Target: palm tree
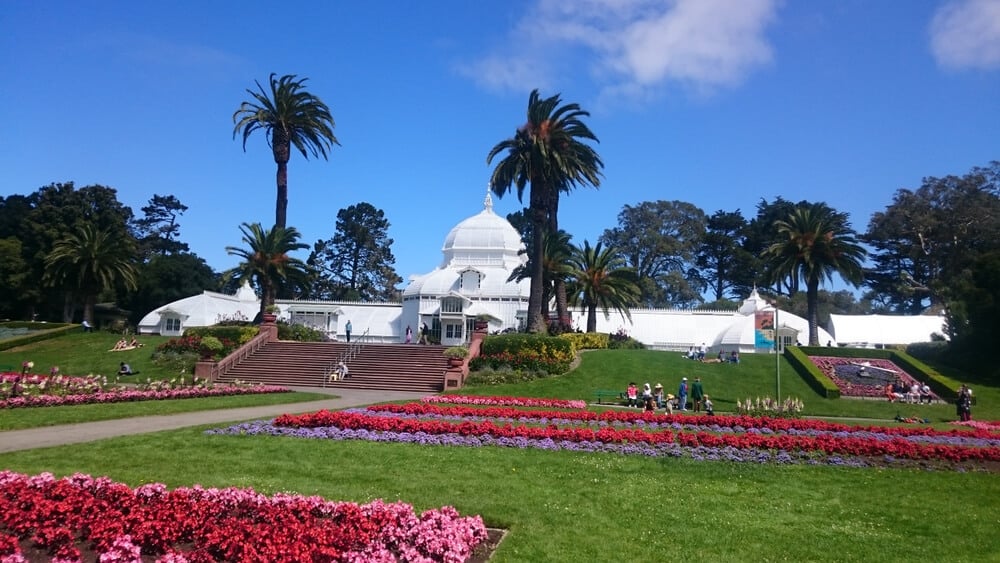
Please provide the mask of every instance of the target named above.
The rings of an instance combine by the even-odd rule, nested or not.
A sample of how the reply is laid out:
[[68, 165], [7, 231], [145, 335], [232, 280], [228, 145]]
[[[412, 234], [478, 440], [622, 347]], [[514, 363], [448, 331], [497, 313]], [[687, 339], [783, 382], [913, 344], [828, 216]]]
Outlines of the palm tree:
[[[530, 185], [529, 216], [534, 233], [558, 232], [557, 216], [559, 193], [581, 185], [599, 186], [603, 164], [595, 150], [580, 140], [599, 141], [580, 118], [590, 115], [576, 104], [558, 105], [562, 102], [559, 94], [542, 100], [536, 88], [529, 96], [526, 123], [517, 129], [514, 136], [495, 145], [486, 158], [489, 165], [503, 151], [507, 155], [498, 162], [492, 174], [490, 184], [492, 190], [499, 198], [516, 188], [518, 197], [522, 202], [525, 187]], [[544, 331], [545, 321], [542, 312], [544, 246], [542, 236], [532, 238], [530, 258], [532, 266], [528, 313], [528, 332]]]
[[637, 303], [641, 294], [634, 268], [626, 267], [624, 259], [614, 247], [603, 248], [600, 242], [593, 248], [585, 239], [584, 246], [575, 248], [572, 260], [574, 267], [573, 277], [567, 285], [569, 300], [572, 304], [583, 306], [587, 311], [587, 332], [596, 332], [597, 317], [596, 313], [598, 306], [606, 316], [609, 309], [615, 309], [625, 318], [631, 320], [630, 307]]
[[856, 287], [863, 281], [862, 263], [867, 253], [857, 242], [855, 234], [848, 226], [846, 214], [837, 212], [824, 203], [814, 203], [807, 206], [796, 207], [786, 220], [775, 221], [775, 226], [781, 239], [764, 250], [763, 256], [772, 261], [769, 268], [769, 283], [775, 283], [790, 277], [800, 279], [807, 285], [807, 318], [809, 325], [809, 346], [819, 346], [818, 329], [818, 288], [823, 279], [831, 280], [834, 272]]
[[258, 91], [246, 90], [256, 101], [244, 101], [233, 116], [234, 126], [233, 138], [242, 133], [244, 152], [248, 137], [256, 130], [264, 130], [268, 143], [272, 150], [277, 169], [276, 179], [277, 187], [275, 226], [285, 228], [288, 197], [287, 190], [287, 165], [292, 144], [308, 160], [310, 152], [315, 157], [321, 156], [327, 160], [327, 152], [334, 144], [340, 145], [333, 132], [335, 124], [328, 107], [322, 100], [303, 89], [306, 79], [297, 79], [296, 75], [287, 75], [277, 78], [274, 72], [270, 76], [270, 96], [256, 80]]
[[64, 310], [64, 321], [71, 322], [74, 295], [82, 296], [84, 307], [84, 321], [94, 324], [94, 307], [100, 294], [104, 291], [121, 286], [132, 291], [137, 287], [137, 275], [133, 263], [136, 255], [130, 239], [115, 235], [108, 230], [97, 229], [93, 224], [85, 224], [55, 243], [51, 252], [46, 256], [44, 279], [51, 286], [62, 286], [66, 291], [66, 306]]
[[264, 230], [259, 223], [243, 223], [240, 228], [246, 248], [226, 247], [227, 254], [241, 257], [243, 261], [227, 274], [245, 280], [252, 280], [261, 290], [262, 295], [260, 312], [264, 313], [267, 307], [273, 304], [279, 287], [288, 284], [306, 284], [309, 276], [306, 264], [302, 261], [288, 255], [293, 251], [308, 248], [308, 245], [298, 242], [300, 235], [294, 227], [285, 228], [276, 226], [269, 230]]
[[[558, 230], [554, 234], [547, 232], [543, 234], [543, 282], [542, 313], [546, 318], [549, 312], [547, 305], [555, 293], [558, 311], [560, 311], [560, 322], [564, 322], [568, 317], [566, 301], [565, 284], [566, 280], [571, 277], [573, 270], [572, 260], [573, 246], [570, 241], [573, 236], [562, 230]], [[530, 278], [532, 267], [530, 257], [528, 262], [514, 268], [507, 281], [519, 281]], [[557, 282], [561, 284], [563, 288], [561, 309], [559, 303], [559, 297], [555, 290]]]

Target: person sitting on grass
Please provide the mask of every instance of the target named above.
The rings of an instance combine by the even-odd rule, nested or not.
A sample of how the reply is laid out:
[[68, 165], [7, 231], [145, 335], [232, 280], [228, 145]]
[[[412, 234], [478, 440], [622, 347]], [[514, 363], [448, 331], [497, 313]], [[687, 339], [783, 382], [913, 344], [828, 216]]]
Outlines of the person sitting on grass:
[[128, 345], [127, 341], [123, 338], [116, 342], [116, 343], [112, 349], [112, 351], [120, 351], [125, 349]]
[[705, 411], [706, 415], [710, 416], [714, 416], [714, 406], [708, 395], [704, 395], [704, 399], [703, 404]]
[[120, 362], [120, 367], [117, 373], [121, 376], [127, 376], [134, 375], [138, 372], [133, 372], [129, 364], [124, 362]]

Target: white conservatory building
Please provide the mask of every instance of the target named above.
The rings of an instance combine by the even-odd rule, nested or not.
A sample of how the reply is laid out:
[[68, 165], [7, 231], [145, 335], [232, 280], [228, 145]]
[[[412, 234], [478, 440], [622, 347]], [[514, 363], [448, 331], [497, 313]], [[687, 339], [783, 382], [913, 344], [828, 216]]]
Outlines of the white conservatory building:
[[[341, 302], [296, 300], [278, 300], [279, 319], [320, 329], [333, 339], [343, 339], [346, 322], [352, 323], [352, 339], [385, 343], [404, 343], [407, 326], [412, 329], [414, 343], [423, 324], [446, 346], [468, 342], [476, 318], [488, 317], [490, 333], [525, 326], [530, 281], [507, 282], [513, 270], [527, 261], [519, 234], [509, 222], [494, 213], [491, 196], [487, 194], [482, 211], [460, 222], [445, 237], [440, 265], [425, 275], [413, 275], [403, 293], [402, 303]], [[713, 352], [737, 350], [742, 353], [761, 352], [760, 318], [774, 318], [774, 308], [753, 291], [737, 311], [714, 311], [663, 309], [631, 309], [631, 321], [610, 310], [608, 315], [598, 314], [597, 331], [611, 333], [621, 330], [653, 349], [683, 350], [704, 345]], [[224, 319], [240, 318], [253, 319], [259, 310], [259, 301], [251, 288], [245, 285], [234, 296], [208, 291], [160, 307], [146, 315], [139, 323], [138, 332], [180, 336], [186, 328], [211, 325]], [[807, 342], [808, 324], [804, 318], [779, 310], [774, 328], [784, 345]], [[586, 327], [586, 317], [582, 310], [571, 311], [574, 327]], [[838, 339], [820, 327], [819, 342], [836, 344]], [[837, 337], [849, 322], [848, 317], [836, 316]]]

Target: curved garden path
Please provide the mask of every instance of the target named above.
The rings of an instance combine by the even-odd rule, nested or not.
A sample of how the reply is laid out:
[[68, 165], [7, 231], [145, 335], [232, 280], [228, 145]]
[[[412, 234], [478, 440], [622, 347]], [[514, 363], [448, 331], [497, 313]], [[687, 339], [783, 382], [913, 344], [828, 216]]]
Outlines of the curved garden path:
[[[0, 453], [87, 442], [120, 436], [146, 433], [207, 424], [214, 424], [273, 417], [286, 413], [299, 413], [327, 409], [340, 409], [388, 401], [413, 400], [428, 395], [424, 393], [374, 390], [336, 389], [336, 396], [328, 399], [298, 403], [227, 409], [201, 411], [186, 413], [138, 417], [0, 432]], [[332, 393], [331, 389], [313, 388], [293, 388], [297, 391]]]

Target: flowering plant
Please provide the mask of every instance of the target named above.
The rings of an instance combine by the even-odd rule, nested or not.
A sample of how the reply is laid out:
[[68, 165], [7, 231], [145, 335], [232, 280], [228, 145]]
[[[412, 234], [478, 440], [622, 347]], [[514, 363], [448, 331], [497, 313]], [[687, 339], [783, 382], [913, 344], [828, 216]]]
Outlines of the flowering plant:
[[963, 462], [1000, 462], [1000, 436], [991, 430], [943, 431], [925, 427], [857, 427], [823, 421], [753, 416], [688, 416], [630, 412], [571, 410], [528, 410], [506, 407], [447, 406], [424, 403], [374, 405], [363, 409], [280, 416], [270, 423], [260, 421], [208, 432], [227, 434], [259, 434], [334, 439], [357, 439], [446, 445], [520, 447], [598, 451], [655, 456], [690, 456], [696, 459], [723, 459], [731, 461], [865, 465], [931, 461], [960, 467]]
[[481, 517], [462, 517], [449, 505], [417, 515], [409, 504], [374, 501], [364, 505], [289, 494], [268, 497], [249, 489], [179, 488], [171, 491], [157, 482], [134, 489], [106, 478], [79, 474], [57, 480], [49, 473], [30, 476], [3, 470], [0, 475], [0, 562], [28, 561], [21, 549], [30, 549], [31, 560], [81, 561], [81, 543], [97, 552], [100, 561], [153, 561], [167, 563], [227, 561], [292, 563], [306, 561], [464, 561], [487, 536]]
[[742, 415], [758, 416], [799, 417], [804, 408], [804, 404], [800, 399], [788, 397], [783, 401], [778, 401], [769, 397], [757, 397], [755, 401], [749, 398], [744, 401], [737, 400], [736, 405], [738, 413]]
[[580, 409], [586, 408], [586, 402], [581, 400], [570, 400], [535, 398], [492, 396], [435, 395], [421, 398], [422, 402], [429, 403], [472, 404], [476, 405], [544, 407]]

